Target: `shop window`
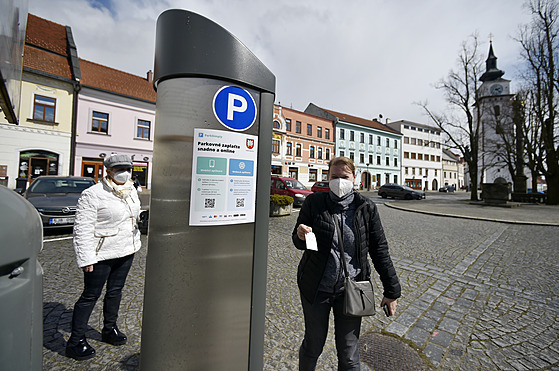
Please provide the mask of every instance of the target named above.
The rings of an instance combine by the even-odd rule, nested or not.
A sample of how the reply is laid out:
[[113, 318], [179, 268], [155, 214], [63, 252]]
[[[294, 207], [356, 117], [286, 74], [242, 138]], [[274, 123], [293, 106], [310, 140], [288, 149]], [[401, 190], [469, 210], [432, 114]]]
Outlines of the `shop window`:
[[317, 180], [317, 169], [309, 169], [309, 181], [314, 182], [318, 181]]
[[290, 167], [289, 170], [289, 177], [296, 179], [298, 179], [298, 168], [294, 167]]
[[24, 151], [20, 152], [19, 167], [19, 172], [18, 177], [25, 178], [29, 181], [43, 175], [58, 175], [59, 159], [59, 155], [48, 151], [36, 150], [32, 150], [28, 151]]

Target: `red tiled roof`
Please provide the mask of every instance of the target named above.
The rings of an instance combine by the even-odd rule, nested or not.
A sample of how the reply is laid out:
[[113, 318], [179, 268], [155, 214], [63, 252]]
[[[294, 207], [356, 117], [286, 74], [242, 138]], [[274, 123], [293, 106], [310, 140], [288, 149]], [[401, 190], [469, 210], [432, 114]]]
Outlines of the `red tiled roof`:
[[68, 79], [72, 78], [71, 70], [68, 61], [66, 57], [55, 54], [39, 49], [26, 45], [24, 45], [24, 51], [23, 66], [35, 70], [47, 73], [53, 75], [63, 77]]
[[64, 26], [36, 16], [32, 14], [28, 14], [27, 27], [25, 38], [25, 44], [30, 45], [56, 53], [67, 57], [67, 42], [66, 27]]
[[81, 83], [82, 85], [103, 90], [152, 102], [156, 102], [156, 94], [151, 83], [145, 78], [131, 74], [108, 67], [85, 60], [80, 59], [80, 67], [82, 76]]
[[380, 130], [386, 131], [397, 134], [401, 134], [400, 132], [385, 125], [377, 121], [373, 120], [369, 120], [362, 118], [343, 113], [338, 112], [323, 108], [321, 109], [331, 114], [341, 120], [352, 123], [369, 127]]

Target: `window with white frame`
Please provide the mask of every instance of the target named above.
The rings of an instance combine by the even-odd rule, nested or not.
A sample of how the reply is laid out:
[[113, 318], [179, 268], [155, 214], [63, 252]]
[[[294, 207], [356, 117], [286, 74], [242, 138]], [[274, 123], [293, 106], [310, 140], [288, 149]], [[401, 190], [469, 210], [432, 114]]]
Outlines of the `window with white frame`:
[[273, 139], [272, 142], [272, 153], [277, 154], [281, 153], [280, 152], [280, 140], [276, 139]]
[[110, 114], [101, 112], [95, 111], [93, 111], [92, 116], [91, 131], [101, 133], [108, 134], [109, 119], [109, 115]]
[[136, 137], [141, 139], [145, 139], [149, 140], [150, 138], [151, 127], [151, 123], [150, 121], [138, 119], [137, 124], [137, 133]]
[[55, 122], [56, 99], [39, 95], [35, 95], [34, 100], [33, 119], [38, 120], [51, 122]]

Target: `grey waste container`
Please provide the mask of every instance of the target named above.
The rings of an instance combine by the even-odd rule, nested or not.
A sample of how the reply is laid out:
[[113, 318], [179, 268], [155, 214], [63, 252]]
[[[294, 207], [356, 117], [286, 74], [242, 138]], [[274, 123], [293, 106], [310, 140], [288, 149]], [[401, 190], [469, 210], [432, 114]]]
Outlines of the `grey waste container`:
[[7, 370], [42, 370], [42, 269], [37, 259], [38, 255], [42, 248], [42, 224], [39, 214], [31, 204], [17, 193], [0, 185], [0, 239], [1, 243], [0, 258], [0, 369]]

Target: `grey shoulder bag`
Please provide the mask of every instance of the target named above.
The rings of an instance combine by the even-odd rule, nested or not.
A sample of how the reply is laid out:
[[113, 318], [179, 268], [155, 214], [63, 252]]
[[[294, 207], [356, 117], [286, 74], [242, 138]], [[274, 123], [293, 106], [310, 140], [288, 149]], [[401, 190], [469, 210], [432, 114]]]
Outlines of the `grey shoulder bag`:
[[355, 281], [350, 278], [349, 275], [343, 247], [343, 242], [342, 233], [339, 226], [339, 219], [337, 215], [334, 215], [334, 222], [338, 236], [340, 250], [345, 276], [344, 286], [345, 284], [344, 304], [343, 311], [344, 315], [358, 317], [375, 315], [374, 296], [372, 281]]

